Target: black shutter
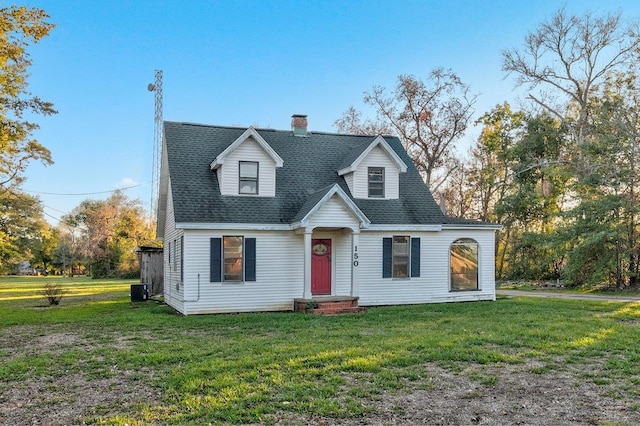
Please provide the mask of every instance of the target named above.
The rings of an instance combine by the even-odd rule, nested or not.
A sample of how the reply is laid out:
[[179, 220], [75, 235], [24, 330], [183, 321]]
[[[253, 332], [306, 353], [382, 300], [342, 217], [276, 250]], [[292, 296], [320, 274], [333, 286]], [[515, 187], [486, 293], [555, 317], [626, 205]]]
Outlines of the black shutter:
[[256, 281], [256, 238], [245, 238], [245, 281]]
[[392, 264], [393, 260], [392, 251], [392, 238], [383, 238], [383, 249], [382, 272], [382, 278], [392, 278]]
[[180, 241], [180, 281], [184, 283], [184, 236], [181, 236]]
[[210, 238], [210, 282], [221, 282], [222, 274], [222, 238]]
[[411, 266], [410, 264], [411, 272], [411, 277], [420, 277], [420, 238], [411, 238]]

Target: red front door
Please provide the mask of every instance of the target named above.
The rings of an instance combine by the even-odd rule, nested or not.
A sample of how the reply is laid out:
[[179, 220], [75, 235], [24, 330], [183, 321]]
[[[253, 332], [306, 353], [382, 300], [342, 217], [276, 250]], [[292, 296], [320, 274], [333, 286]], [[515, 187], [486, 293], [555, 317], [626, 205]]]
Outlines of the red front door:
[[331, 295], [331, 239], [313, 239], [311, 248], [312, 252], [311, 277], [311, 290], [313, 295]]

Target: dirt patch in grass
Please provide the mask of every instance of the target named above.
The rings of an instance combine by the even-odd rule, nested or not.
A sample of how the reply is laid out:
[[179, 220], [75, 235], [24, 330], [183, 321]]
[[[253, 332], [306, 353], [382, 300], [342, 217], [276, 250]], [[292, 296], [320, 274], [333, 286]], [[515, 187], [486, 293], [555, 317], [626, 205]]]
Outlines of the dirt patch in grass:
[[393, 395], [382, 399], [380, 423], [391, 424], [469, 425], [473, 424], [492, 425], [553, 425], [586, 424], [596, 425], [609, 423], [620, 424], [640, 424], [640, 412], [631, 410], [630, 401], [615, 400], [606, 396], [608, 390], [606, 386], [598, 386], [583, 379], [578, 379], [574, 371], [549, 372], [544, 374], [534, 373], [535, 369], [527, 365], [484, 366], [474, 371], [454, 373], [430, 364], [427, 368], [433, 380], [433, 388], [428, 390], [415, 390], [409, 393]]
[[[12, 343], [0, 348], [0, 352], [3, 356], [3, 360], [7, 361], [27, 355], [53, 354], [58, 355], [63, 353], [71, 349], [89, 352], [95, 348], [96, 344], [90, 339], [74, 333], [66, 331], [56, 331], [42, 327], [28, 326], [15, 326], [5, 333], [0, 333], [0, 340], [10, 341]], [[101, 332], [100, 339], [110, 339], [111, 343], [108, 346], [118, 349], [131, 348], [133, 345], [129, 338], [114, 334], [110, 335]]]
[[522, 365], [477, 366], [457, 373], [430, 363], [424, 367], [426, 377], [418, 381], [413, 381], [408, 388], [394, 393], [384, 392], [376, 398], [374, 405], [375, 412], [362, 418], [333, 419], [314, 416], [298, 416], [283, 412], [275, 424], [285, 425], [294, 424], [331, 426], [344, 425], [557, 425], [640, 425], [640, 410], [633, 399], [617, 399], [607, 396], [610, 389], [605, 385], [596, 385], [579, 377], [581, 372], [568, 369], [560, 372], [536, 373], [538, 366], [528, 364]]
[[0, 424], [24, 425], [28, 424], [59, 425], [82, 424], [84, 419], [95, 418], [129, 412], [138, 404], [158, 402], [160, 395], [158, 389], [152, 388], [138, 379], [138, 373], [123, 371], [109, 378], [88, 379], [81, 374], [71, 374], [59, 380], [36, 378], [11, 383], [0, 387]]
[[[282, 413], [271, 420], [276, 424], [335, 425], [427, 425], [571, 425], [640, 424], [640, 413], [630, 400], [609, 398], [607, 385], [597, 385], [580, 377], [581, 371], [566, 369], [538, 374], [539, 366], [530, 364], [481, 366], [470, 367], [457, 372], [432, 364], [426, 364], [421, 379], [410, 382], [408, 388], [394, 393], [382, 392], [373, 401], [365, 402], [375, 410], [365, 417], [337, 419]], [[140, 380], [140, 372], [114, 370], [111, 378], [89, 379], [82, 374], [71, 374], [62, 380], [30, 379], [3, 385], [0, 389], [0, 424], [41, 424], [54, 425], [79, 424], [84, 421], [135, 411], [138, 404], [161, 402], [161, 391]]]
[[[84, 424], [87, 419], [94, 419], [137, 411], [133, 407], [140, 404], [153, 404], [161, 399], [161, 390], [150, 385], [155, 373], [150, 369], [142, 369], [138, 371], [120, 370], [117, 364], [109, 367], [104, 377], [92, 377], [84, 372], [69, 371], [62, 374], [59, 370], [51, 375], [40, 375], [16, 381], [0, 382], [0, 424], [14, 425], [31, 424], [56, 425]], [[99, 347], [126, 348], [131, 347], [131, 342], [121, 336], [103, 334], [100, 338], [110, 340], [109, 344], [98, 344], [92, 339], [67, 331], [48, 331], [43, 328], [31, 326], [14, 326], [1, 336], [8, 339], [11, 335], [11, 343], [2, 349], [5, 361], [42, 355], [63, 356], [66, 351], [86, 351], [89, 357], [90, 352]], [[81, 359], [77, 366], [86, 360]]]

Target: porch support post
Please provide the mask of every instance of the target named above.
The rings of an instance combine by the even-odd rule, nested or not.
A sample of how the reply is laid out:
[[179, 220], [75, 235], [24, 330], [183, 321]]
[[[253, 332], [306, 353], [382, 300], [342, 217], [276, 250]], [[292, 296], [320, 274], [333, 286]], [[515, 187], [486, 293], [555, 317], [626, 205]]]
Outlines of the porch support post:
[[305, 228], [304, 233], [304, 288], [303, 299], [311, 299], [312, 295], [311, 288], [311, 256], [312, 234], [312, 228]]
[[351, 262], [351, 297], [359, 297], [359, 290], [358, 286], [359, 276], [359, 263], [360, 259], [359, 244], [359, 239], [360, 229], [352, 229], [352, 257]]

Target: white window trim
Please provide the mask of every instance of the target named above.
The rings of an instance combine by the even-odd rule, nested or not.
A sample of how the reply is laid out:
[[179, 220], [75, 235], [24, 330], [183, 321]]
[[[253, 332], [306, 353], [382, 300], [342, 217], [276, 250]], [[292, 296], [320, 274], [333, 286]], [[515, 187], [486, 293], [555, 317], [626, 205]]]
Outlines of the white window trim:
[[[449, 291], [458, 293], [469, 292], [476, 292], [482, 290], [480, 278], [481, 274], [481, 264], [480, 260], [481, 256], [481, 247], [477, 240], [471, 238], [465, 237], [463, 238], [459, 238], [453, 241], [449, 246], [448, 258], [449, 268]], [[453, 246], [457, 246], [471, 244], [471, 241], [476, 245], [476, 261], [477, 265], [476, 278], [476, 289], [454, 289], [453, 286], [451, 268], [451, 250]], [[463, 243], [455, 243], [460, 240], [472, 240]]]
[[[259, 162], [255, 161], [238, 161], [238, 194], [243, 195], [248, 195], [250, 196], [255, 195], [259, 195]], [[256, 168], [255, 187], [255, 192], [242, 192], [242, 183], [243, 179], [247, 181], [253, 181], [253, 178], [249, 179], [250, 178], [243, 178], [241, 173], [243, 164], [255, 164]]]
[[[367, 168], [367, 194], [368, 198], [377, 199], [384, 199], [386, 191], [386, 184], [385, 167], [376, 167], [372, 166]], [[371, 196], [371, 185], [372, 183], [371, 178], [371, 174], [372, 170], [378, 171], [382, 171], [382, 182], [372, 182], [375, 183], [382, 183], [382, 196]]]
[[[223, 235], [222, 238], [222, 250], [221, 255], [222, 259], [221, 282], [224, 283], [243, 283], [245, 280], [245, 237], [242, 235]], [[233, 279], [226, 279], [225, 266], [226, 266], [225, 261], [225, 247], [224, 242], [226, 238], [241, 238], [242, 244], [242, 248], [240, 257], [241, 263], [240, 268], [241, 272], [241, 276], [239, 280]]]

